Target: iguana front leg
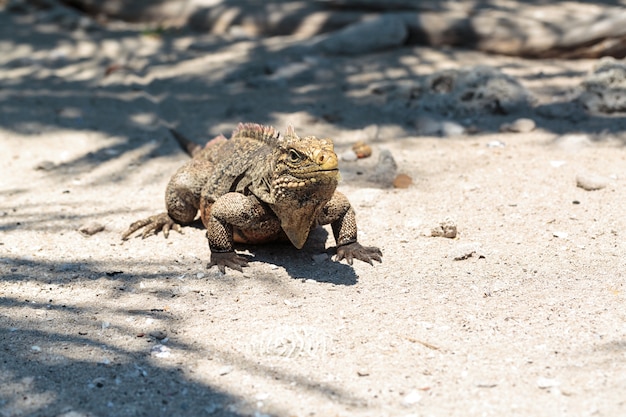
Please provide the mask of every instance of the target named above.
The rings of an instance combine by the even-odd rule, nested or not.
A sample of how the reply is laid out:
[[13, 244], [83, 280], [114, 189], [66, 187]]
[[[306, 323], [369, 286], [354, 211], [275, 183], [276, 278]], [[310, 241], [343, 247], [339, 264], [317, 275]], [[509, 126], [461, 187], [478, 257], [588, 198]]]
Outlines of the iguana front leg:
[[272, 211], [255, 197], [232, 192], [222, 196], [212, 203], [204, 197], [201, 203], [200, 211], [202, 220], [207, 230], [206, 234], [211, 252], [211, 259], [207, 267], [217, 266], [221, 272], [225, 273], [226, 267], [240, 271], [248, 264], [247, 259], [235, 253], [233, 246], [235, 239], [239, 242], [246, 243], [261, 243], [276, 240], [281, 234], [280, 223]]
[[331, 225], [337, 246], [337, 262], [345, 259], [351, 266], [353, 263], [353, 259], [358, 259], [372, 265], [373, 261], [382, 262], [382, 253], [380, 249], [376, 247], [366, 247], [357, 242], [357, 228], [355, 215], [354, 211], [346, 197], [339, 192], [335, 192], [332, 198], [324, 207], [321, 214], [317, 220], [320, 225], [327, 224]]

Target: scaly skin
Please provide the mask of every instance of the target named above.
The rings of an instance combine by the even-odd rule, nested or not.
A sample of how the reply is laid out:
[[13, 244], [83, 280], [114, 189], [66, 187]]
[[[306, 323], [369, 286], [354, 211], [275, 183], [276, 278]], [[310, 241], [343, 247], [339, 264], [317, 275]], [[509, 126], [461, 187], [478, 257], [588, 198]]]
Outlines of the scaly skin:
[[335, 190], [339, 177], [337, 157], [331, 139], [319, 139], [313, 136], [298, 137], [292, 127], [287, 130], [283, 138], [274, 128], [255, 124], [240, 124], [229, 141], [221, 136], [212, 140], [203, 148], [183, 138], [179, 133], [172, 133], [193, 158], [173, 175], [166, 189], [166, 202], [167, 212], [134, 222], [122, 236], [125, 240], [136, 231], [144, 227], [143, 237], [163, 231], [166, 238], [170, 230], [181, 231], [180, 226], [192, 223], [198, 212], [207, 230], [206, 234], [211, 252], [211, 259], [207, 267], [217, 266], [223, 274], [229, 268], [241, 271], [248, 261], [234, 252], [234, 242], [257, 244], [280, 240], [289, 240], [298, 249], [303, 247], [312, 229], [319, 225], [330, 224], [337, 244], [337, 260], [345, 259], [350, 265], [356, 258], [371, 264], [375, 261], [381, 262], [382, 253], [377, 247], [362, 247], [357, 240], [357, 229], [354, 211], [346, 197]]

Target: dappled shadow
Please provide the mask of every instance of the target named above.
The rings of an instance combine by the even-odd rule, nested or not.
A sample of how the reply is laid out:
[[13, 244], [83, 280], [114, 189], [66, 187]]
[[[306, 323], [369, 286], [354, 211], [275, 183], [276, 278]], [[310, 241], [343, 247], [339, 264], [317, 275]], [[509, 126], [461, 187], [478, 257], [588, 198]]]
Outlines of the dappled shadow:
[[[339, 403], [357, 407], [365, 404], [365, 400], [332, 383], [318, 380], [295, 370], [290, 371], [261, 363], [247, 352], [238, 350], [224, 350], [208, 342], [199, 345], [184, 334], [186, 315], [164, 306], [174, 295], [168, 290], [155, 286], [145, 290], [145, 307], [139, 309], [125, 303], [119, 295], [140, 290], [139, 282], [163, 281], [166, 287], [173, 270], [168, 265], [168, 272], [105, 274], [100, 263], [84, 261], [67, 268], [59, 262], [3, 257], [0, 262], [6, 289], [0, 296], [0, 338], [3, 342], [0, 352], [0, 412], [4, 415], [27, 415], [37, 416], [60, 415], [71, 411], [99, 416], [105, 409], [107, 415], [127, 416], [208, 415], [231, 416], [252, 415], [256, 399], [240, 397], [214, 385], [199, 382], [193, 375], [201, 376], [202, 371], [195, 369], [194, 362], [200, 360], [219, 361], [233, 365], [238, 372], [273, 381], [283, 381], [309, 393], [330, 398]], [[141, 330], [151, 320], [167, 332], [167, 337]], [[211, 334], [213, 327], [223, 325], [212, 320], [204, 323], [203, 334]], [[210, 293], [203, 280], [187, 280], [187, 285], [198, 286]], [[18, 291], [24, 284], [40, 290], [36, 293]], [[98, 281], [109, 280], [104, 291], [99, 290]], [[45, 278], [45, 271], [55, 271], [54, 278]], [[52, 284], [57, 292], [44, 295]], [[69, 291], [74, 295], [69, 298], [58, 291]], [[191, 292], [187, 297], [200, 297], [204, 295]], [[195, 358], [182, 363], [178, 358]], [[225, 280], [224, 285], [236, 285]]]
[[[4, 13], [2, 35], [6, 42], [5, 48], [30, 48], [32, 52], [27, 60], [16, 58], [5, 63], [9, 71], [19, 72], [4, 83], [0, 100], [0, 121], [3, 127], [28, 137], [45, 134], [51, 130], [69, 130], [81, 132], [98, 132], [117, 139], [115, 143], [104, 146], [95, 152], [80, 156], [49, 171], [51, 175], [65, 176], [68, 168], [84, 171], [151, 143], [156, 144], [151, 151], [142, 153], [135, 161], [138, 165], [150, 158], [179, 151], [162, 125], [180, 125], [198, 140], [224, 132], [222, 126], [232, 126], [243, 120], [272, 124], [276, 114], [307, 114], [311, 123], [328, 122], [346, 129], [359, 129], [371, 124], [400, 126], [410, 135], [416, 135], [415, 120], [421, 113], [415, 109], [416, 96], [387, 102], [371, 92], [372, 79], [358, 80], [355, 76], [365, 69], [384, 81], [386, 71], [394, 70], [393, 82], [418, 81], [423, 77], [406, 59], [409, 55], [424, 68], [436, 68], [435, 58], [418, 49], [406, 49], [406, 54], [377, 53], [360, 66], [354, 66], [351, 57], [332, 57], [337, 65], [328, 65], [326, 57], [306, 46], [306, 42], [285, 41], [283, 45], [259, 39], [241, 39], [234, 37], [199, 36], [186, 49], [175, 46], [176, 42], [188, 33], [164, 32], [154, 41], [147, 41], [138, 30], [92, 30], [81, 35], [91, 42], [105, 47], [109, 38], [120, 42], [119, 60], [109, 53], [73, 56], [67, 52], [79, 47], [76, 39], [63, 30], [18, 13]], [[562, 133], [571, 130], [595, 134], [605, 131], [622, 132], [626, 124], [624, 117], [617, 115], [610, 118], [588, 114], [583, 123], [568, 110], [578, 105], [575, 96], [544, 105], [534, 110], [539, 128]], [[213, 59], [236, 44], [245, 46], [246, 53], [216, 74], [172, 75], [151, 79], [152, 68]], [[539, 70], [529, 77], [545, 81], [545, 90], [558, 95], [559, 87], [551, 85], [551, 79], [560, 76], [577, 76], [581, 74], [564, 69], [562, 74], [542, 75]], [[493, 120], [508, 121], [507, 116], [480, 115], [479, 122]], [[454, 61], [455, 50], [440, 50], [441, 56]], [[150, 54], [137, 51], [147, 42], [154, 42]], [[571, 120], [572, 125], [550, 123], [555, 119]], [[86, 67], [82, 64], [87, 60], [93, 61]]]
[[[254, 255], [248, 261], [256, 261], [275, 266], [283, 267], [289, 276], [294, 279], [306, 280], [308, 279], [323, 283], [328, 283], [336, 285], [355, 285], [358, 281], [358, 277], [353, 267], [343, 262], [335, 262], [330, 259], [335, 248], [324, 249], [328, 234], [327, 228], [317, 227], [311, 233], [307, 242], [303, 248], [299, 250], [287, 242], [256, 246], [248, 245], [238, 245], [239, 249], [246, 249]], [[362, 262], [356, 259], [356, 263]]]

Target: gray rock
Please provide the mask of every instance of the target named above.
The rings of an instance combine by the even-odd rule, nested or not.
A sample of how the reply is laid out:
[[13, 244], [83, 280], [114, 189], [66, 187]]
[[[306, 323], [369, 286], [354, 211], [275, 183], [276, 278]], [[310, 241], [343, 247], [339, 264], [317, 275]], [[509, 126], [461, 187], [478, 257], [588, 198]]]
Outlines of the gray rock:
[[346, 55], [354, 55], [390, 49], [403, 45], [407, 39], [408, 31], [406, 26], [403, 20], [395, 16], [383, 14], [375, 18], [350, 25], [345, 28], [322, 37], [315, 45], [321, 51], [329, 54]]
[[626, 89], [626, 62], [609, 57], [605, 57], [599, 61], [598, 65], [594, 68], [593, 72], [584, 79], [581, 86], [583, 90], [578, 99], [584, 105], [586, 109], [593, 113], [609, 113], [626, 112], [626, 94], [623, 93]]
[[378, 160], [373, 172], [369, 175], [368, 180], [386, 188], [390, 188], [393, 186], [393, 182], [397, 174], [397, 165], [393, 156], [389, 150], [384, 149], [380, 151]]
[[503, 73], [499, 69], [486, 66], [478, 66], [469, 68], [444, 70], [435, 73], [425, 78], [423, 93], [419, 99], [421, 108], [428, 111], [433, 111], [444, 114], [464, 115], [471, 114], [509, 114], [529, 108], [533, 99], [529, 91], [513, 77]]
[[79, 227], [79, 232], [85, 236], [91, 236], [105, 230], [105, 226], [97, 222], [90, 222]]
[[454, 239], [457, 235], [457, 227], [455, 222], [451, 218], [447, 218], [441, 222], [435, 227], [431, 231], [430, 235], [433, 237], [442, 237]]

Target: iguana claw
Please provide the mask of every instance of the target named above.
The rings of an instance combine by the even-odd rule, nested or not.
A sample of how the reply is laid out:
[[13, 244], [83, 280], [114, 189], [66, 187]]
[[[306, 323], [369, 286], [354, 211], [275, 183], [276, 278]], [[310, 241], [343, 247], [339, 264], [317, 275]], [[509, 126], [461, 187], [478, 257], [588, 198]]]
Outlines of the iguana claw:
[[207, 270], [213, 266], [217, 266], [219, 270], [222, 274], [226, 274], [226, 267], [242, 272], [243, 272], [243, 267], [248, 267], [248, 260], [232, 251], [228, 252], [212, 252], [209, 264], [207, 266]]
[[373, 265], [373, 261], [382, 262], [382, 253], [380, 249], [376, 247], [363, 247], [359, 242], [354, 242], [337, 247], [336, 261], [340, 261], [346, 259], [349, 265], [353, 265], [353, 259], [358, 259]]
[[129, 236], [143, 227], [145, 229], [141, 235], [143, 239], [153, 234], [157, 234], [159, 231], [163, 231], [163, 235], [167, 238], [170, 230], [174, 230], [182, 234], [183, 234], [180, 224], [176, 223], [167, 213], [163, 213], [151, 216], [145, 219], [139, 220], [132, 223], [127, 230], [123, 233], [122, 238], [123, 240], [127, 240]]

